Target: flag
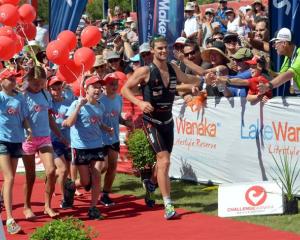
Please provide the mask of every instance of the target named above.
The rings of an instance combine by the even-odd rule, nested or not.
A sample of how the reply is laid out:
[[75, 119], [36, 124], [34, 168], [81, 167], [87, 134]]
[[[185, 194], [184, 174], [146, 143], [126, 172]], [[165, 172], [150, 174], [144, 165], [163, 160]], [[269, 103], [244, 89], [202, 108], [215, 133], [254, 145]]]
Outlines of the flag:
[[[300, 5], [300, 0], [269, 0], [269, 9], [270, 31], [270, 35], [272, 39], [278, 30], [285, 27], [291, 30], [293, 34], [293, 42], [298, 48], [300, 45], [300, 34], [296, 34], [297, 30], [296, 22], [300, 23], [300, 10], [299, 3]], [[273, 47], [271, 50], [271, 60], [272, 66], [275, 71], [279, 71], [282, 63], [283, 58], [279, 56]], [[288, 96], [289, 92], [290, 80], [280, 87], [276, 89], [274, 89], [273, 94], [276, 96]]]
[[86, 3], [87, 5], [87, 0], [50, 0], [49, 3], [49, 24], [50, 40], [54, 40], [61, 31], [66, 30], [71, 30], [71, 31], [75, 32], [79, 23], [81, 17], [85, 9]]
[[150, 40], [153, 35], [158, 34], [165, 36], [167, 39], [170, 51], [175, 41], [181, 34], [183, 28], [184, 20], [184, 0], [141, 0], [137, 2], [138, 27], [139, 33], [139, 40], [141, 44]]

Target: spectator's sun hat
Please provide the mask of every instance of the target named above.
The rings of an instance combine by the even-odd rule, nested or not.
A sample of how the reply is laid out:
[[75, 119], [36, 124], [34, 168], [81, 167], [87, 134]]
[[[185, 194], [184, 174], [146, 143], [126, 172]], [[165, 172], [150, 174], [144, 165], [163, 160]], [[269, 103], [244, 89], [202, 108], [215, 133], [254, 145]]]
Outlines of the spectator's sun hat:
[[115, 59], [119, 59], [120, 57], [120, 55], [113, 51], [107, 51], [105, 58], [107, 60]]
[[230, 60], [225, 54], [225, 46], [223, 42], [219, 41], [214, 41], [212, 47], [210, 48], [204, 49], [201, 55], [203, 60], [206, 62], [210, 62], [210, 56], [212, 52], [216, 52], [223, 56], [224, 59], [227, 64], [228, 62], [229, 64]]
[[105, 59], [104, 61], [103, 55], [96, 55], [95, 63], [94, 63], [93, 67], [98, 67], [106, 64]]
[[127, 17], [126, 22], [126, 23], [130, 23], [134, 22], [133, 18], [131, 17]]
[[292, 34], [290, 30], [291, 29], [285, 28], [281, 28], [277, 33], [275, 38], [274, 36], [274, 38], [269, 41], [271, 42], [284, 41], [291, 42], [292, 40]]

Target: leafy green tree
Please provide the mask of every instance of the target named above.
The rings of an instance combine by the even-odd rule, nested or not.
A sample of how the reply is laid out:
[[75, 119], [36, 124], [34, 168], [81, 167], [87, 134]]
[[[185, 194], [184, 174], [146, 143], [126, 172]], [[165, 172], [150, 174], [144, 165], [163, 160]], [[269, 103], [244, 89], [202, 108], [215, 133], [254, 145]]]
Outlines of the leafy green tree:
[[[93, 0], [93, 1], [87, 4], [86, 11], [89, 17], [93, 19], [94, 20], [103, 18], [103, 0]], [[135, 9], [135, 1], [137, 0], [109, 0], [109, 8], [114, 9], [115, 6], [120, 6], [123, 11], [131, 11], [132, 5], [133, 2], [133, 6]]]

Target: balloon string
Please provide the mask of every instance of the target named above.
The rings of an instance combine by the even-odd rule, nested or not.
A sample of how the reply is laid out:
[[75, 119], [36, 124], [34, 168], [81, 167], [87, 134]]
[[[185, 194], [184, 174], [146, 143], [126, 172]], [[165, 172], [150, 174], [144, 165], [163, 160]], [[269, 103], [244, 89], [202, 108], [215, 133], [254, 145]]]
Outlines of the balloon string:
[[18, 28], [19, 26], [22, 32], [25, 37], [26, 40], [31, 52], [33, 56], [32, 56], [37, 66], [39, 66], [42, 64], [37, 60], [36, 55], [31, 45], [28, 44], [29, 43], [29, 39], [28, 39], [26, 34], [22, 25], [18, 25]]
[[84, 74], [84, 65], [85, 64], [81, 63], [82, 69], [81, 77], [80, 88], [80, 95], [82, 98], [83, 94], [82, 89], [83, 88]]

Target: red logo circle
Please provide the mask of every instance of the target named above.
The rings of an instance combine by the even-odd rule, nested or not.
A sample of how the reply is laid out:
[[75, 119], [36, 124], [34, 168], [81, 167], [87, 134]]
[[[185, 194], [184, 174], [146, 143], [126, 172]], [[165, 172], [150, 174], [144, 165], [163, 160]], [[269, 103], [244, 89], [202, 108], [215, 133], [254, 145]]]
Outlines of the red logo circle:
[[257, 186], [253, 186], [248, 189], [245, 194], [245, 198], [248, 203], [253, 206], [257, 206], [261, 205], [265, 202], [267, 197], [267, 193], [265, 189], [263, 187], [259, 186], [255, 185]]

